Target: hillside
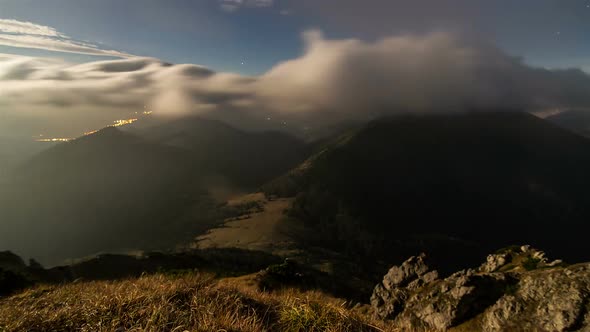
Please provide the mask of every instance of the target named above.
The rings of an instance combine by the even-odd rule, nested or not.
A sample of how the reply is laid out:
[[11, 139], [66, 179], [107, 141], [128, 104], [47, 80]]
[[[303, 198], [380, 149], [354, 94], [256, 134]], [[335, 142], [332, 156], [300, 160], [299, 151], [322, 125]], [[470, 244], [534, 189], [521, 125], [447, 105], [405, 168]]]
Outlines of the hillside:
[[572, 131], [578, 134], [586, 137], [590, 137], [590, 112], [583, 110], [567, 110], [547, 117], [546, 120], [551, 122], [561, 127]]
[[187, 274], [176, 276], [158, 274], [114, 282], [83, 282], [59, 286], [41, 286], [6, 299], [0, 299], [0, 328], [9, 331], [63, 331], [67, 330], [94, 331], [98, 330], [113, 331], [123, 330], [154, 331], [188, 330], [193, 331], [302, 331], [387, 331], [374, 326], [371, 318], [352, 311], [350, 306], [345, 305], [339, 300], [318, 292], [303, 292], [293, 289], [275, 293], [267, 293], [229, 282], [222, 283], [206, 274]]
[[219, 121], [193, 117], [188, 117], [180, 120], [165, 121], [154, 120], [140, 127], [130, 127], [131, 132], [149, 141], [166, 146], [178, 147], [190, 151], [191, 158], [209, 173], [223, 177], [235, 186], [250, 189], [255, 189], [262, 184], [284, 173], [309, 156], [310, 147], [298, 139], [277, 131], [242, 131]]
[[44, 150], [49, 148], [56, 143], [42, 143], [33, 141], [30, 137], [20, 138], [0, 136], [0, 183], [4, 182], [4, 178], [8, 176], [11, 170], [16, 166]]
[[[262, 133], [246, 133], [218, 123], [196, 120], [171, 123], [140, 133], [127, 132], [111, 127], [68, 143], [59, 144], [29, 159], [13, 172], [0, 190], [0, 246], [28, 257], [34, 257], [45, 264], [53, 265], [63, 263], [65, 259], [77, 258], [101, 252], [119, 252], [140, 249], [149, 250], [173, 248], [184, 243], [230, 216], [232, 212], [224, 207], [226, 196], [260, 185], [266, 180], [289, 169], [305, 158], [306, 144], [282, 134]], [[270, 142], [260, 145], [261, 140]]]
[[[469, 113], [452, 115], [405, 116], [381, 119], [310, 146], [287, 140], [276, 149], [294, 152], [292, 170], [261, 187], [266, 192], [242, 195], [223, 202], [212, 198], [209, 177], [225, 173], [229, 182], [246, 184], [228, 170], [201, 161], [205, 156], [223, 164], [230, 160], [210, 147], [245, 149], [244, 141], [258, 139], [215, 123], [197, 131], [194, 123], [163, 124], [146, 132], [110, 129], [46, 151], [21, 168], [15, 181], [16, 196], [3, 196], [14, 221], [37, 217], [37, 253], [60, 241], [65, 251], [59, 254], [92, 253], [101, 247], [169, 248], [183, 238], [184, 246], [168, 251], [140, 251], [133, 254], [101, 254], [47, 270], [6, 251], [0, 257], [0, 293], [12, 295], [0, 299], [0, 330], [126, 329], [149, 330], [323, 331], [478, 330], [500, 331], [525, 326], [532, 329], [561, 331], [589, 327], [589, 265], [547, 260], [547, 256], [575, 263], [587, 260], [586, 221], [590, 218], [587, 170], [590, 166], [590, 140], [525, 113]], [[493, 252], [496, 248], [523, 242], [547, 248], [547, 254], [526, 246], [512, 246]], [[71, 206], [79, 206], [96, 214], [77, 224], [80, 212]], [[287, 167], [276, 159], [268, 158], [271, 173]], [[299, 153], [312, 147], [318, 152], [299, 164]], [[262, 159], [272, 149], [265, 145], [251, 153]], [[19, 244], [16, 230], [1, 240]], [[253, 176], [266, 170], [262, 165], [251, 168]], [[26, 209], [28, 203], [40, 207], [32, 211]], [[106, 200], [114, 209], [97, 204]], [[57, 236], [43, 238], [42, 231]]]
[[288, 256], [296, 248], [295, 233], [297, 233], [297, 225], [289, 222], [284, 216], [284, 212], [293, 202], [289, 199], [267, 200], [262, 193], [258, 193], [244, 196], [228, 202], [228, 207], [240, 205], [253, 206], [240, 216], [226, 220], [220, 227], [212, 229], [206, 233], [196, 238], [195, 246], [199, 248], [239, 248], [247, 250], [258, 250], [284, 256]]
[[586, 189], [590, 183], [587, 171], [590, 166], [590, 141], [526, 113], [507, 112], [503, 113], [470, 113], [454, 115], [403, 116], [377, 120], [358, 130], [342, 136], [288, 174], [268, 184], [264, 189], [268, 195], [296, 196], [295, 203], [288, 214], [303, 221], [317, 232], [316, 242], [355, 255], [376, 256], [392, 262], [423, 251], [432, 253], [434, 261], [443, 262], [448, 269], [463, 267], [477, 261], [492, 248], [525, 241], [546, 248], [552, 254], [574, 261], [587, 259], [588, 246], [583, 235], [587, 229], [590, 197]]
[[[317, 286], [319, 279], [306, 268], [288, 260], [281, 264], [273, 264], [256, 273], [242, 274], [237, 277], [226, 277], [207, 272], [207, 262], [202, 260], [198, 270], [172, 270], [162, 269], [158, 272], [108, 281], [96, 281], [83, 277], [66, 284], [40, 284], [0, 298], [0, 330], [13, 331], [123, 330], [152, 331], [186, 330], [195, 331], [343, 331], [452, 331], [586, 331], [590, 325], [589, 289], [590, 267], [588, 263], [569, 265], [559, 260], [549, 260], [543, 252], [527, 246], [514, 246], [495, 251], [480, 266], [458, 271], [445, 278], [428, 265], [428, 256], [423, 254], [408, 259], [400, 265], [391, 267], [379, 282], [375, 283], [373, 294], [357, 303], [346, 297], [336, 297]], [[0, 285], [3, 274], [0, 268]]]
[[190, 165], [183, 162], [183, 151], [146, 142], [132, 135], [123, 133], [115, 128], [107, 128], [94, 135], [56, 146], [30, 159], [14, 172], [9, 183], [1, 189], [2, 219], [0, 242], [3, 248], [13, 250], [30, 257], [35, 257], [45, 263], [56, 264], [67, 258], [75, 258], [106, 250], [121, 250], [144, 246], [155, 248], [170, 244], [171, 239], [178, 241], [178, 229], [172, 229], [172, 221], [182, 214], [184, 208], [190, 201], [193, 189], [187, 185], [198, 180], [190, 171]]

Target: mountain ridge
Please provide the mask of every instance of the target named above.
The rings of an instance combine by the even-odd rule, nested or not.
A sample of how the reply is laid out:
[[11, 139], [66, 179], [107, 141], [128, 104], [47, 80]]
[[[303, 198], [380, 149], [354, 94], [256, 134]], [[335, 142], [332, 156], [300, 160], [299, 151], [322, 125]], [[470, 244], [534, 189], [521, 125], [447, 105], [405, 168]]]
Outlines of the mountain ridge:
[[[187, 147], [166, 144], [166, 140], [150, 139], [132, 131], [109, 127], [87, 136], [49, 148], [24, 162], [11, 174], [10, 181], [0, 189], [0, 216], [3, 220], [0, 243], [26, 256], [36, 257], [46, 264], [58, 264], [64, 260], [92, 254], [96, 252], [144, 249], [151, 250], [175, 247], [216, 224], [230, 213], [224, 206], [223, 196], [261, 185], [266, 179], [295, 165], [306, 151], [306, 145], [295, 139], [286, 138], [279, 140], [275, 134], [270, 136], [271, 143], [257, 146], [257, 141], [268, 138], [267, 134], [247, 133], [218, 123], [211, 129], [211, 122], [197, 121], [167, 124], [165, 128], [171, 132], [189, 132], [196, 127], [210, 127], [209, 131], [197, 137], [197, 141]], [[237, 152], [243, 163], [236, 163]], [[198, 145], [201, 140], [211, 143]]]
[[[590, 144], [587, 139], [562, 129], [532, 115], [514, 112], [470, 113], [450, 115], [404, 116], [374, 121], [315, 155], [296, 169], [262, 188], [268, 195], [297, 196], [290, 214], [307, 222], [338, 246], [345, 247], [361, 233], [374, 240], [374, 235], [382, 234], [382, 240], [362, 242], [350, 247], [351, 251], [372, 250], [363, 246], [392, 242], [386, 234], [410, 235], [417, 232], [440, 233], [442, 241], [452, 243], [453, 238], [486, 243], [486, 247], [507, 245], [523, 240], [556, 251], [557, 256], [569, 256], [555, 241], [580, 248], [568, 252], [580, 258], [582, 240], [574, 229], [585, 227], [583, 215], [587, 215], [588, 194], [584, 188], [590, 181], [585, 171], [590, 165]], [[404, 251], [406, 257], [421, 251], [420, 247]], [[458, 252], [470, 251], [484, 253], [486, 249], [470, 250], [457, 248]], [[558, 231], [551, 228], [552, 222], [560, 224]], [[380, 249], [384, 254], [391, 251], [385, 247]], [[384, 220], [398, 220], [390, 224]], [[403, 241], [413, 242], [410, 237]]]

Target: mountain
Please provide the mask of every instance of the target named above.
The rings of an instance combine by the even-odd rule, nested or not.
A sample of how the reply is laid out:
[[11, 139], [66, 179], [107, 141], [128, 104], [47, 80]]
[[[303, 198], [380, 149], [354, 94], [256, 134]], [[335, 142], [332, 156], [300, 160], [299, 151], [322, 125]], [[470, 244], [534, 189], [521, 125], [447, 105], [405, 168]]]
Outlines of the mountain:
[[48, 148], [54, 145], [54, 143], [44, 143], [36, 142], [30, 137], [25, 138], [17, 137], [0, 136], [0, 183], [9, 174], [11, 169], [35, 155]]
[[[215, 195], [218, 186], [226, 186], [238, 191], [261, 185], [264, 181], [288, 170], [305, 158], [306, 144], [281, 134], [265, 133], [247, 133], [213, 122], [193, 121], [170, 123], [139, 132], [125, 132], [113, 127], [106, 128], [94, 134], [50, 148], [24, 162], [9, 176], [9, 180], [0, 190], [0, 243], [4, 249], [10, 249], [22, 255], [36, 258], [48, 265], [62, 263], [64, 259], [81, 257], [104, 251], [118, 252], [139, 249], [151, 250], [174, 247], [205, 231], [225, 218], [229, 212]], [[224, 178], [221, 184], [216, 178]]]
[[586, 137], [590, 137], [590, 112], [583, 110], [568, 110], [547, 117], [546, 120], [547, 120], [561, 127], [572, 131]]
[[190, 165], [183, 162], [183, 151], [150, 143], [114, 128], [107, 128], [93, 135], [58, 145], [31, 158], [11, 174], [10, 181], [2, 188], [1, 199], [2, 228], [0, 239], [2, 246], [28, 256], [35, 256], [45, 263], [57, 263], [64, 259], [87, 255], [102, 250], [119, 250], [144, 245], [158, 247], [167, 243], [171, 231], [169, 221], [176, 219], [189, 201], [192, 190], [188, 186], [191, 182], [199, 180], [191, 173]]
[[511, 244], [526, 242], [546, 248], [552, 254], [574, 261], [588, 258], [585, 253], [590, 249], [584, 235], [588, 228], [590, 196], [587, 189], [590, 184], [590, 141], [529, 114], [517, 112], [490, 112], [449, 115], [411, 115], [381, 119], [339, 137], [298, 167], [263, 188], [268, 195], [297, 196], [288, 215], [303, 221], [318, 233], [315, 242], [354, 254], [395, 261], [425, 251], [452, 270], [480, 260], [487, 250]]
[[[309, 146], [278, 133], [247, 133], [219, 123], [197, 120], [163, 123], [147, 128], [131, 128], [126, 132], [113, 128], [49, 149], [22, 165], [0, 197], [2, 220], [27, 226], [0, 234], [0, 244], [38, 246], [28, 252], [68, 258], [101, 249], [168, 247], [184, 236], [201, 235], [194, 250], [147, 251], [128, 254], [101, 254], [47, 270], [34, 260], [28, 264], [10, 251], [0, 256], [0, 297], [0, 330], [90, 328], [109, 326], [113, 329], [150, 324], [158, 329], [180, 326], [207, 326], [216, 329], [374, 331], [421, 330], [477, 331], [482, 330], [583, 330], [590, 326], [589, 307], [590, 264], [570, 264], [588, 259], [587, 221], [590, 216], [587, 171], [590, 165], [590, 140], [531, 115], [514, 111], [444, 115], [409, 115], [380, 119]], [[219, 176], [238, 187], [251, 188], [287, 169], [286, 173], [261, 186], [264, 192], [234, 198], [224, 204], [211, 198], [211, 177]], [[233, 169], [233, 154], [239, 153], [245, 174]], [[546, 254], [529, 246], [506, 246], [524, 242], [548, 249]], [[61, 284], [30, 289], [36, 282]], [[64, 302], [76, 304], [55, 314]], [[285, 151], [282, 159], [266, 155]], [[204, 307], [210, 315], [193, 315]]]
[[286, 134], [276, 131], [263, 131], [259, 132], [239, 130], [222, 122], [195, 117], [191, 117], [162, 123], [155, 121], [150, 125], [131, 131], [149, 141], [168, 146], [178, 147], [191, 151], [191, 157], [211, 173], [227, 177], [233, 184], [246, 188], [254, 189], [258, 186], [284, 173], [307, 157], [310, 150], [309, 146], [298, 139]]

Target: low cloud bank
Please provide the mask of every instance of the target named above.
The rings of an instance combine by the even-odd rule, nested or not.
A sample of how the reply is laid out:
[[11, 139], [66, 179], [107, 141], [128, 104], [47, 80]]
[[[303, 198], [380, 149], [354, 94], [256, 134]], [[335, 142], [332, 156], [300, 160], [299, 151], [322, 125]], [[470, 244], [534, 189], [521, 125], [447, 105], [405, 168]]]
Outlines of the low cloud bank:
[[363, 121], [380, 115], [404, 112], [449, 112], [469, 110], [508, 109], [539, 111], [555, 108], [590, 108], [590, 76], [581, 70], [552, 70], [530, 67], [521, 60], [492, 47], [472, 43], [447, 33], [390, 37], [371, 42], [356, 40], [327, 40], [317, 30], [304, 33], [307, 48], [300, 57], [279, 64], [261, 76], [251, 77], [214, 71], [197, 65], [172, 65], [152, 58], [132, 58], [75, 65], [47, 59], [0, 55], [0, 117], [27, 117], [30, 122], [45, 121], [46, 126], [58, 125], [68, 118], [67, 128], [80, 127], [80, 132], [87, 129], [92, 121], [102, 121], [122, 113], [147, 109], [161, 115], [181, 115], [198, 114], [215, 116], [219, 114], [278, 120], [277, 125], [286, 126], [293, 124], [302, 128], [308, 125], [321, 125], [346, 120]]

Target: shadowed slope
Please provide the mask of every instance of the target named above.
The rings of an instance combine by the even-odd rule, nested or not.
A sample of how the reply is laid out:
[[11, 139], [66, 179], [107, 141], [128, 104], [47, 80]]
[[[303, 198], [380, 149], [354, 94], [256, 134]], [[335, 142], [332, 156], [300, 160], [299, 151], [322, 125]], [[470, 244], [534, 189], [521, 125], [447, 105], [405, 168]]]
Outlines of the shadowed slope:
[[586, 137], [590, 137], [590, 111], [584, 110], [567, 110], [550, 116], [545, 119], [557, 125]]
[[236, 191], [258, 186], [268, 179], [292, 167], [305, 158], [306, 144], [283, 134], [242, 132], [217, 122], [192, 119], [162, 125], [134, 133], [110, 127], [68, 143], [60, 144], [32, 158], [10, 176], [10, 181], [0, 189], [0, 216], [4, 222], [0, 225], [0, 245], [22, 255], [35, 257], [47, 264], [60, 264], [63, 259], [80, 257], [103, 251], [118, 251], [136, 249], [153, 250], [173, 247], [203, 232], [225, 218], [228, 212], [214, 194], [224, 186]]
[[456, 115], [405, 116], [375, 121], [363, 128], [340, 139], [287, 175], [267, 185], [265, 189], [268, 193], [285, 194], [299, 193], [290, 214], [303, 220], [322, 233], [317, 240], [354, 253], [374, 254], [391, 259], [425, 250], [462, 266], [478, 259], [488, 249], [512, 243], [528, 242], [548, 249], [551, 253], [574, 261], [586, 258], [587, 246], [582, 235], [587, 229], [588, 208], [590, 199], [587, 189], [590, 184], [590, 141], [525, 113], [508, 112], [503, 113], [471, 113]]
[[308, 156], [310, 149], [305, 143], [284, 133], [271, 131], [259, 132], [248, 132], [239, 130], [222, 122], [193, 117], [163, 123], [153, 120], [151, 124], [140, 128], [131, 128], [132, 132], [150, 141], [167, 146], [179, 147], [190, 151], [190, 157], [210, 173], [227, 178], [231, 182], [239, 186], [254, 189], [261, 184], [278, 176], [304, 160]]
[[2, 211], [3, 221], [2, 246], [36, 257], [46, 262], [58, 257], [64, 258], [82, 256], [105, 249], [116, 249], [133, 248], [140, 245], [155, 248], [167, 244], [175, 230], [161, 220], [173, 220], [188, 202], [189, 183], [199, 180], [189, 173], [190, 165], [183, 163], [183, 152], [178, 149], [153, 144], [114, 128], [107, 128], [94, 135], [54, 147], [34, 157], [14, 173], [8, 186], [3, 188]]

